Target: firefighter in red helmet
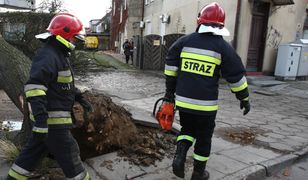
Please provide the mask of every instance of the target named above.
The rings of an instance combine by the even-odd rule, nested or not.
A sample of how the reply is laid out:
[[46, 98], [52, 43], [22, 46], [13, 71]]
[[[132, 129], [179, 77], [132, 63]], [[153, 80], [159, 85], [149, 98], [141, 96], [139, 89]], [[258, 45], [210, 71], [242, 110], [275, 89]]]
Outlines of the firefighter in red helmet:
[[248, 86], [245, 75], [245, 69], [240, 58], [232, 47], [224, 40], [222, 36], [227, 36], [231, 33], [224, 27], [225, 16], [225, 12], [218, 3], [214, 2], [204, 7], [200, 12], [197, 21], [197, 27], [196, 32], [180, 38], [171, 46], [167, 54], [165, 67], [166, 83], [166, 89], [165, 98], [175, 102], [176, 108], [179, 110], [181, 129], [180, 133], [177, 138], [177, 146], [175, 156], [172, 165], [174, 174], [179, 177], [184, 178], [184, 169], [187, 151], [194, 142], [194, 167], [191, 180], [205, 180], [209, 178], [209, 172], [205, 170], [207, 161], [209, 157], [211, 149], [211, 140], [215, 125], [215, 120], [218, 107], [218, 88], [220, 75], [227, 80], [230, 88], [240, 102], [240, 109], [244, 108], [243, 114], [246, 115], [250, 110]]
[[24, 89], [30, 112], [29, 116], [33, 123], [32, 134], [24, 148], [14, 163], [9, 171], [7, 179], [15, 179], [20, 180], [29, 178], [30, 174], [43, 156], [47, 153], [51, 154], [58, 163], [67, 178], [77, 179], [89, 179], [89, 175], [83, 166], [82, 162], [79, 155], [79, 148], [77, 142], [71, 135], [70, 130], [73, 126], [72, 121], [72, 108], [75, 101], [79, 102], [86, 112], [92, 111], [92, 106], [82, 95], [80, 91], [74, 86], [74, 79], [71, 66], [69, 60], [70, 53], [75, 47], [74, 42], [78, 39], [83, 40], [83, 26], [80, 20], [73, 15], [66, 13], [61, 13], [54, 16], [50, 23], [46, 33], [35, 36], [46, 44], [41, 48], [33, 59], [29, 79], [26, 83]]

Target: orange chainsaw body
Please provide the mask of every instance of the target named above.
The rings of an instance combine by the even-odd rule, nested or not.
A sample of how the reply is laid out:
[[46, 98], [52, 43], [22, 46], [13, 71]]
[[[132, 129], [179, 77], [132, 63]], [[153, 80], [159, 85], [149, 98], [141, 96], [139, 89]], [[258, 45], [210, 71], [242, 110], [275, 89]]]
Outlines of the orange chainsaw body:
[[155, 115], [156, 107], [157, 103], [161, 100], [163, 100], [164, 99], [159, 99], [155, 104], [155, 105], [154, 109], [153, 114], [159, 123], [162, 129], [168, 131], [170, 131], [172, 128], [172, 126], [174, 119], [175, 112], [174, 103], [164, 101], [161, 105]]

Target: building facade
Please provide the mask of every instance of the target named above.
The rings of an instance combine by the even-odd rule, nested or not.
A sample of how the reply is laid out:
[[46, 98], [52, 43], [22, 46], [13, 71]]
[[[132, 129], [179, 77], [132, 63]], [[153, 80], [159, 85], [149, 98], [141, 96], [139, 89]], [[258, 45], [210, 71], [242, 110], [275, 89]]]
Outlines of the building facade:
[[[244, 64], [249, 72], [257, 72], [265, 74], [271, 74], [274, 72], [278, 47], [281, 44], [292, 42], [304, 37], [305, 27], [305, 21], [307, 16], [306, 9], [308, 0], [234, 0], [230, 1], [222, 0], [215, 0], [222, 6], [226, 12], [226, 16], [225, 25], [232, 35], [224, 38], [233, 45], [241, 57]], [[196, 19], [199, 12], [203, 6], [214, 1], [206, 0], [144, 0], [144, 17], [142, 18], [145, 24], [143, 35], [156, 34], [163, 36], [167, 34], [178, 33], [188, 34], [194, 32], [196, 27]]]
[[36, 1], [37, 0], [0, 0], [0, 12], [3, 11], [5, 11], [5, 9], [1, 9], [1, 7], [3, 8], [21, 10], [33, 10], [35, 9]]
[[142, 32], [140, 28], [139, 29], [141, 20], [142, 22], [143, 12], [143, 0], [112, 0], [111, 21], [111, 32], [110, 30], [111, 35], [110, 44], [111, 49], [119, 53], [123, 52], [122, 45], [125, 40], [126, 39], [130, 39], [138, 35], [140, 36]]

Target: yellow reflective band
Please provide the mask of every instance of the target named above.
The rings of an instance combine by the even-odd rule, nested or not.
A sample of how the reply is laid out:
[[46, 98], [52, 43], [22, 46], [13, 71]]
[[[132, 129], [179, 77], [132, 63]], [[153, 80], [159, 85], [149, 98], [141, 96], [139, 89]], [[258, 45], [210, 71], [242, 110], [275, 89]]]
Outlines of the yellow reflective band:
[[34, 132], [41, 133], [48, 133], [48, 128], [45, 128], [33, 127], [32, 131]]
[[195, 110], [202, 111], [217, 111], [218, 109], [218, 105], [207, 106], [201, 105], [192, 104], [184, 102], [178, 101], [176, 101], [176, 106], [178, 106], [184, 108]]
[[10, 169], [8, 174], [12, 177], [18, 180], [27, 180], [28, 178], [28, 177], [21, 175], [14, 171], [15, 170]]
[[176, 77], [177, 76], [177, 72], [169, 70], [165, 70], [164, 73], [166, 75]]
[[35, 122], [35, 119], [32, 113], [30, 113], [29, 116], [30, 120]]
[[74, 45], [59, 35], [58, 36], [57, 34], [56, 39], [68, 48], [72, 50], [76, 49], [75, 48], [75, 45]]
[[232, 92], [238, 92], [243, 90], [248, 87], [248, 83], [246, 82], [244, 83], [240, 86], [236, 87], [231, 87]]
[[27, 98], [30, 97], [41, 96], [46, 95], [45, 91], [43, 90], [36, 89], [34, 90], [30, 90], [26, 92], [26, 96]]
[[249, 97], [242, 99], [242, 101], [249, 101]]
[[89, 180], [90, 178], [89, 174], [88, 173], [87, 171], [85, 178], [84, 176], [83, 180]]
[[57, 81], [57, 82], [62, 83], [69, 83], [73, 81], [72, 76], [58, 76]]
[[72, 118], [48, 118], [47, 123], [48, 125], [52, 125], [67, 124], [71, 124], [72, 122]]
[[194, 137], [186, 135], [181, 135], [177, 137], [177, 142], [181, 140], [187, 140], [193, 142], [194, 141]]
[[208, 160], [209, 158], [210, 157], [206, 157], [198, 155], [194, 153], [193, 156], [193, 158], [199, 161], [203, 161], [203, 162]]
[[210, 63], [197, 61], [195, 60], [183, 59], [182, 62], [181, 71], [183, 71], [197, 74], [211, 77], [213, 76], [216, 65]]
[[221, 60], [214, 57], [198, 54], [185, 52], [181, 52], [181, 58], [185, 58], [194, 59], [207, 62], [213, 63], [217, 65], [220, 65], [221, 64]]

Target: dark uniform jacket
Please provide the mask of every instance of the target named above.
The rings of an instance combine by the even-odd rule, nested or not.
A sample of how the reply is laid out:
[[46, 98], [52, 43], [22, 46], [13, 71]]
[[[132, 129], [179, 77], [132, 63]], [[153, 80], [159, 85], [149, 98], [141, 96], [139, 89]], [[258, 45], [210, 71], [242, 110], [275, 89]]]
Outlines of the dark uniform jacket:
[[248, 85], [245, 76], [245, 69], [240, 58], [231, 46], [220, 36], [214, 35], [211, 33], [193, 33], [177, 40], [170, 48], [166, 58], [165, 71], [167, 92], [176, 93], [176, 106], [178, 110], [197, 114], [206, 115], [215, 114], [218, 109], [218, 82], [221, 74], [227, 81], [232, 91], [239, 100], [247, 99], [249, 95], [248, 90]]
[[69, 49], [51, 36], [44, 47], [39, 50], [37, 54], [33, 59], [32, 66], [30, 72], [30, 77], [24, 88], [27, 99], [30, 105], [30, 119], [35, 121], [33, 131], [43, 133], [47, 133], [49, 128], [70, 128], [72, 125], [72, 120], [71, 113], [75, 98], [76, 88], [75, 90], [72, 72], [68, 58], [69, 56]]

